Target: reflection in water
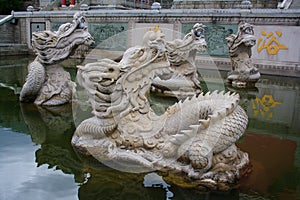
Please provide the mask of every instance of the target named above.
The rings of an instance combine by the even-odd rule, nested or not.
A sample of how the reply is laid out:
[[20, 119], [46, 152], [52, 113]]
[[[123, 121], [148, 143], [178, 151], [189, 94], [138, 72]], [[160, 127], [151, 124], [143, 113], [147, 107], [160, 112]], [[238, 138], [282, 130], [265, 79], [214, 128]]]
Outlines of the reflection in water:
[[166, 194], [166, 200], [170, 200], [174, 195], [169, 189], [170, 185], [169, 185], [163, 180], [161, 176], [160, 176], [155, 173], [150, 173], [146, 175], [145, 175], [143, 184], [144, 184], [145, 187], [161, 187], [165, 190]]
[[91, 175], [87, 182], [80, 186], [78, 193], [79, 199], [95, 199], [112, 200], [117, 199], [121, 200], [123, 199], [134, 200], [143, 199], [147, 200], [158, 199], [164, 199], [164, 192], [159, 190], [150, 188], [144, 189], [142, 182], [144, 174], [131, 174], [123, 173], [109, 169], [105, 167], [101, 168], [94, 169], [89, 169]]
[[[272, 77], [265, 77], [256, 85], [258, 89], [249, 91], [237, 91], [241, 97], [241, 103], [248, 113], [250, 120], [247, 132], [238, 144], [239, 148], [249, 153], [252, 166], [252, 173], [246, 178], [241, 180], [239, 188], [226, 192], [209, 192], [201, 191], [191, 182], [185, 182], [175, 176], [171, 176], [166, 173], [150, 174], [132, 174], [120, 172], [105, 166], [92, 158], [82, 156], [75, 152], [70, 142], [75, 129], [71, 104], [53, 108], [43, 108], [30, 104], [20, 104], [14, 91], [7, 87], [0, 87], [0, 199], [45, 199], [128, 199], [170, 199], [174, 200], [209, 199], [294, 199], [300, 198], [300, 137], [299, 133], [300, 109], [299, 79]], [[153, 108], [158, 112], [163, 112], [166, 106], [173, 103], [174, 99], [164, 99], [152, 93], [149, 98]], [[0, 74], [0, 83], [18, 86], [23, 77], [7, 80], [5, 74]], [[224, 87], [211, 79], [209, 87], [220, 88]], [[12, 67], [13, 72], [8, 72], [11, 74], [17, 71]], [[147, 187], [153, 185], [162, 187]], [[260, 112], [265, 112], [264, 117]]]
[[76, 199], [77, 193], [77, 187], [72, 176], [65, 174], [60, 171], [49, 170], [46, 166], [36, 167], [34, 152], [40, 147], [36, 146], [33, 146], [30, 136], [18, 133], [6, 128], [0, 128], [0, 200], [11, 200], [20, 199], [24, 200], [43, 199]]
[[35, 153], [36, 157], [36, 161], [39, 166], [46, 164], [51, 168], [55, 167], [57, 169], [61, 170], [67, 174], [73, 174], [76, 182], [84, 182], [84, 173], [82, 170], [82, 164], [79, 160], [74, 151], [70, 143], [71, 138], [75, 128], [73, 124], [71, 108], [69, 104], [60, 106], [44, 108], [36, 106], [37, 105], [26, 103], [21, 103], [20, 105], [24, 120], [28, 127], [32, 140], [35, 144], [39, 144], [42, 146]]
[[254, 101], [252, 98], [251, 102], [251, 105], [254, 112], [254, 117], [258, 116], [256, 115], [260, 115], [263, 117], [265, 117], [271, 119], [273, 116], [273, 108], [277, 106], [278, 105], [282, 104], [282, 102], [278, 102], [274, 100], [273, 96], [268, 94], [264, 94], [262, 98], [256, 97], [256, 98]]
[[239, 148], [249, 152], [251, 152], [250, 157], [251, 163], [253, 166], [253, 170], [249, 177], [242, 180], [240, 190], [242, 191], [252, 189], [248, 192], [254, 192], [266, 195], [267, 198], [276, 199], [296, 199], [297, 194], [299, 197], [300, 172], [299, 168], [296, 167], [294, 162], [296, 154], [297, 142], [268, 135], [262, 134], [258, 135], [254, 133], [248, 132], [243, 141], [238, 144]]
[[251, 101], [256, 98], [257, 93], [258, 95], [259, 89], [256, 87], [246, 88], [242, 89], [230, 87], [232, 85], [227, 85], [227, 89], [232, 92], [238, 93], [240, 96], [240, 103], [239, 103], [247, 113], [248, 115], [249, 105], [249, 101]]

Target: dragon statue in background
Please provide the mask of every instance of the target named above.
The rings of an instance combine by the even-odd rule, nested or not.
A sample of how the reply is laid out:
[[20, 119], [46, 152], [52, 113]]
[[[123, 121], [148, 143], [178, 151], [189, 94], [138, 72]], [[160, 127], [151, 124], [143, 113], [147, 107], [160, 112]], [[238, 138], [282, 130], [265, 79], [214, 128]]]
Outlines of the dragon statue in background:
[[229, 54], [231, 58], [232, 66], [232, 71], [227, 75], [227, 80], [231, 85], [235, 87], [240, 88], [253, 85], [259, 80], [260, 74], [257, 68], [253, 64], [251, 60], [251, 54], [252, 56], [251, 48], [256, 44], [256, 40], [254, 35], [253, 26], [248, 23], [243, 22], [239, 24], [238, 31], [236, 34], [232, 34], [226, 38], [229, 49]]
[[184, 36], [183, 40], [179, 39], [170, 42], [166, 42], [166, 53], [172, 69], [173, 73], [162, 76], [158, 76], [153, 80], [152, 85], [152, 91], [158, 91], [170, 96], [180, 97], [184, 97], [191, 96], [195, 94], [200, 94], [202, 91], [199, 80], [197, 70], [195, 64], [195, 59], [197, 51], [201, 51], [202, 52], [206, 50], [206, 42], [204, 36], [204, 27], [201, 23], [196, 23], [188, 34]]
[[37, 56], [33, 62], [29, 64], [28, 69], [29, 72], [20, 94], [20, 102], [33, 102], [38, 105], [51, 106], [59, 105], [67, 103], [71, 100], [73, 91], [76, 87], [70, 78], [70, 74], [64, 70], [62, 66], [59, 65], [59, 63], [70, 56], [76, 50], [81, 47], [85, 48], [93, 44], [94, 40], [88, 31], [85, 25], [85, 17], [80, 13], [75, 13], [73, 22], [62, 24], [56, 32], [48, 31], [34, 32], [32, 35], [32, 46]]
[[88, 99], [91, 104], [93, 116], [81, 122], [77, 128], [72, 138], [72, 145], [80, 152], [87, 155], [91, 155], [103, 163], [118, 170], [130, 172], [143, 172], [153, 170], [170, 170], [176, 172], [184, 172], [190, 177], [196, 179], [204, 184], [208, 183], [215, 186], [221, 183], [232, 184], [239, 178], [239, 171], [249, 163], [248, 154], [241, 151], [236, 147], [235, 143], [243, 134], [249, 121], [245, 112], [239, 105], [239, 94], [218, 92], [195, 95], [171, 106], [161, 115], [156, 115], [150, 106], [146, 95], [155, 77], [169, 75], [172, 71], [165, 46], [164, 34], [159, 31], [148, 31], [144, 36], [142, 46], [132, 47], [125, 51], [123, 58], [119, 63], [108, 59], [104, 59], [78, 67], [77, 79], [80, 85], [88, 94]]

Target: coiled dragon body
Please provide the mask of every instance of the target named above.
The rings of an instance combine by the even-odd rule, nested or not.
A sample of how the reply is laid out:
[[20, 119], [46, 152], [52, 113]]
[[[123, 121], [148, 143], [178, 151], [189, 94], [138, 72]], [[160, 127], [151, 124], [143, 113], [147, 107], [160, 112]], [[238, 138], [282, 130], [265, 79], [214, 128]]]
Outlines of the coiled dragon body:
[[[212, 179], [216, 179], [218, 172], [212, 169], [218, 165], [233, 165], [235, 172], [248, 163], [248, 158], [246, 153], [241, 152], [236, 148], [235, 143], [243, 134], [247, 126], [248, 118], [244, 110], [238, 104], [240, 95], [218, 92], [196, 95], [169, 107], [163, 115], [156, 115], [150, 106], [145, 94], [150, 89], [153, 78], [157, 76], [170, 73], [170, 64], [164, 49], [163, 33], [149, 31], [144, 38], [144, 46], [131, 48], [126, 51], [123, 58], [119, 63], [106, 59], [78, 67], [77, 81], [88, 93], [94, 116], [83, 121], [77, 128], [72, 139], [72, 144], [78, 149], [85, 153], [93, 156], [109, 166], [122, 170], [134, 172], [165, 168], [186, 172], [190, 177], [201, 179], [208, 176]], [[137, 164], [133, 168], [133, 163]]]

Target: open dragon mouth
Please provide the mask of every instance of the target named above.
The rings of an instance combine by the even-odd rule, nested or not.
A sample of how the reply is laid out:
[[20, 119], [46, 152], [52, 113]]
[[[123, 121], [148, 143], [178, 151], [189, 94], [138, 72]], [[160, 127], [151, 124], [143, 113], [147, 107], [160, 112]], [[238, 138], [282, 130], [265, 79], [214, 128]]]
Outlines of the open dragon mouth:
[[255, 45], [256, 43], [256, 41], [252, 39], [248, 39], [250, 40], [245, 40], [244, 43], [245, 45], [251, 47]]
[[90, 35], [86, 37], [85, 37], [84, 41], [85, 39], [85, 43], [83, 44], [90, 46], [91, 46], [95, 44], [95, 42], [94, 38]]
[[90, 46], [94, 44], [94, 39], [90, 34], [88, 31], [88, 27], [86, 25], [84, 16], [75, 14], [74, 17], [73, 23], [69, 23], [68, 25], [65, 25], [65, 27], [63, 30], [65, 31], [65, 35], [63, 37], [69, 38], [69, 40], [72, 40], [77, 37], [81, 42], [82, 44]]
[[41, 62], [47, 64], [51, 64], [66, 58], [71, 55], [76, 51], [81, 51], [85, 53], [89, 46], [94, 45], [94, 39], [88, 31], [87, 25], [86, 27], [84, 17], [80, 15], [75, 15], [72, 23], [66, 23], [61, 25], [56, 32], [48, 31], [34, 32], [32, 35], [32, 45], [35, 52]]
[[197, 49], [198, 51], [202, 52], [206, 51], [207, 47], [207, 45], [199, 45]]
[[246, 46], [251, 47], [255, 45], [256, 43], [256, 39], [254, 35], [252, 34], [242, 34], [242, 41]]
[[207, 45], [205, 39], [201, 38], [197, 38], [195, 39], [197, 42], [196, 50], [202, 52], [206, 51], [207, 47]]
[[[77, 37], [80, 41], [82, 41], [79, 43], [81, 43], [88, 46], [93, 46], [91, 45], [95, 44], [95, 40], [94, 39], [88, 31], [87, 27], [82, 25], [81, 27], [80, 24], [79, 24], [73, 33], [73, 34], [77, 35]], [[75, 37], [76, 38], [76, 36], [74, 37], [73, 38], [73, 39], [72, 39], [70, 40], [74, 40]]]

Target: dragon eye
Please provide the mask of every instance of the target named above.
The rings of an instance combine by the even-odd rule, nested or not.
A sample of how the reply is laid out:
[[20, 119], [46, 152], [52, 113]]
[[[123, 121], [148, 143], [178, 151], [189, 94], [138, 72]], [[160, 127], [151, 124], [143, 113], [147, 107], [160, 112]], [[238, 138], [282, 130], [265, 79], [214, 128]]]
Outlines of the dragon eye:
[[196, 37], [200, 37], [202, 34], [203, 33], [199, 30], [195, 31], [194, 33]]
[[247, 34], [252, 34], [252, 29], [248, 27], [249, 28], [246, 28], [244, 32]]
[[82, 29], [86, 28], [85, 27], [84, 23], [80, 22], [78, 26], [78, 28]]

